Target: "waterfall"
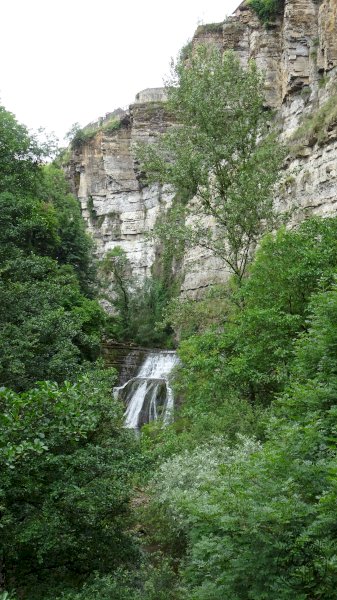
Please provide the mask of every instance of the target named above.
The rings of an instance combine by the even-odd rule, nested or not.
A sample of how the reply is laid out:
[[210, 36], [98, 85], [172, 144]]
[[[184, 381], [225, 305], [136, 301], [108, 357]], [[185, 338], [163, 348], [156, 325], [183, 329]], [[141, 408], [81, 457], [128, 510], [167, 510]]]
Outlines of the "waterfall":
[[125, 403], [126, 407], [125, 416], [125, 426], [137, 430], [144, 424], [161, 418], [166, 425], [169, 422], [172, 414], [174, 402], [172, 389], [169, 384], [169, 376], [172, 370], [179, 360], [175, 352], [171, 351], [159, 351], [157, 352], [152, 352], [148, 355], [138, 371], [137, 375], [128, 381], [124, 385], [114, 389], [114, 395]]

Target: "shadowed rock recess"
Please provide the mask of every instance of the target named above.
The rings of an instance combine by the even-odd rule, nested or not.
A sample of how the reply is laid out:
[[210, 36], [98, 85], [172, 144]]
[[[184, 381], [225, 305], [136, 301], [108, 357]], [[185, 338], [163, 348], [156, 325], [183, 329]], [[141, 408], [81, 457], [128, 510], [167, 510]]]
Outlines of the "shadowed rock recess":
[[[234, 49], [243, 65], [253, 58], [265, 74], [266, 104], [276, 109], [282, 138], [289, 141], [291, 150], [286, 163], [283, 181], [276, 194], [276, 202], [280, 209], [298, 207], [293, 219], [302, 220], [307, 214], [330, 215], [335, 213], [337, 200], [337, 113], [334, 109], [334, 99], [337, 95], [337, 0], [286, 0], [280, 2], [279, 12], [267, 26], [261, 22], [245, 1], [223, 23], [199, 26], [191, 44], [214, 43], [223, 50]], [[159, 215], [170, 206], [173, 198], [158, 186], [146, 187], [132, 155], [132, 145], [139, 141], [151, 142], [174, 122], [174, 117], [166, 111], [164, 89], [147, 89], [137, 94], [135, 103], [126, 110], [119, 110], [100, 120], [97, 133], [82, 143], [73, 151], [66, 169], [74, 192], [78, 196], [87, 225], [96, 242], [98, 256], [103, 257], [107, 251], [118, 245], [125, 249], [134, 274], [142, 278], [149, 275], [158, 250], [155, 243], [149, 236]], [[184, 296], [197, 297], [208, 286], [224, 280], [227, 275], [222, 263], [199, 247], [187, 252], [182, 262], [183, 276], [181, 291]], [[108, 128], [110, 117], [119, 118], [119, 127]], [[321, 134], [318, 139], [315, 133], [315, 119], [319, 121]]]

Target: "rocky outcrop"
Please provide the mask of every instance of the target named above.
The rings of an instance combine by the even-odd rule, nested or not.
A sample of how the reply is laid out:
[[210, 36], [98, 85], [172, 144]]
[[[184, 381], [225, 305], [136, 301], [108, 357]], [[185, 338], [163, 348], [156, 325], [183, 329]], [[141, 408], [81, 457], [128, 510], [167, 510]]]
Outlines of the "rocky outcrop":
[[[131, 105], [128, 111], [122, 111], [117, 126], [110, 128], [102, 120], [93, 125], [100, 125], [96, 133], [73, 150], [71, 159], [67, 167], [67, 172], [74, 192], [79, 199], [88, 228], [96, 243], [97, 258], [101, 258], [117, 245], [124, 249], [130, 262], [134, 274], [139, 277], [149, 276], [155, 257], [155, 248], [152, 240], [148, 237], [159, 214], [167, 209], [171, 200], [170, 196], [164, 193], [158, 186], [144, 187], [132, 150], [133, 145], [140, 141], [151, 142], [155, 136], [164, 131], [171, 124], [171, 118], [165, 109], [163, 93], [156, 91], [152, 97], [149, 89], [140, 94], [135, 104]], [[142, 96], [146, 96], [147, 101], [143, 102]], [[150, 100], [154, 95], [156, 100]]]
[[119, 343], [114, 340], [105, 340], [102, 345], [102, 357], [106, 367], [112, 367], [116, 369], [119, 375], [117, 385], [122, 385], [131, 378], [135, 377], [146, 356], [150, 354], [151, 350], [147, 348], [138, 347], [132, 344], [124, 343]]
[[318, 43], [319, 52], [318, 53], [318, 67], [322, 70], [328, 71], [337, 65], [337, 38], [336, 34], [337, 28], [337, 0], [324, 0], [319, 7], [318, 30], [319, 34]]
[[[192, 41], [192, 46], [202, 43], [213, 43], [223, 50], [234, 49], [243, 65], [253, 58], [266, 76], [266, 104], [277, 111], [282, 138], [291, 143], [292, 149], [286, 165], [284, 180], [277, 194], [279, 208], [298, 207], [293, 219], [301, 219], [309, 213], [323, 215], [336, 214], [337, 200], [337, 119], [325, 117], [326, 135], [319, 139], [310, 133], [311, 122], [325, 110], [326, 102], [337, 94], [337, 0], [280, 0], [280, 8], [273, 21], [267, 26], [261, 23], [246, 1], [242, 2], [234, 14], [223, 23], [200, 26]], [[132, 146], [138, 141], [150, 142], [170, 125], [174, 119], [166, 112], [164, 91], [156, 88], [142, 90], [129, 110], [119, 113], [120, 127], [110, 130], [101, 119], [97, 134], [74, 151], [67, 172], [79, 198], [89, 229], [96, 240], [98, 257], [104, 256], [108, 250], [118, 245], [125, 249], [135, 273], [141, 277], [149, 275], [157, 252], [154, 242], [148, 237], [159, 214], [170, 206], [171, 198], [158, 187], [145, 188], [132, 154]], [[201, 248], [186, 253], [183, 263], [185, 275], [181, 290], [184, 295], [195, 297], [207, 287], [228, 277], [221, 263]], [[299, 141], [291, 140], [301, 123], [308, 127], [308, 135], [303, 134]]]

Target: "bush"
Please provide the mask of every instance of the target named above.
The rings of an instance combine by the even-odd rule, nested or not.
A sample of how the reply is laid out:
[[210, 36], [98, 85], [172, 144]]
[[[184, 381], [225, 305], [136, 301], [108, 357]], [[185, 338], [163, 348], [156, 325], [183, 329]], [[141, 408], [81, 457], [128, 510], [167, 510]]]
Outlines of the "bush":
[[106, 133], [111, 133], [118, 130], [122, 125], [122, 120], [119, 118], [113, 117], [104, 122], [102, 119], [102, 124], [90, 125], [82, 128], [77, 124], [75, 124], [67, 135], [67, 136], [70, 141], [71, 148], [76, 149], [80, 148], [84, 144], [91, 141], [97, 134], [101, 132]]
[[7, 583], [25, 592], [25, 597], [33, 599], [50, 594], [54, 598], [58, 590], [79, 585], [95, 571], [101, 574], [111, 573], [121, 564], [134, 561], [138, 553], [129, 530], [129, 501], [132, 475], [141, 465], [135, 437], [122, 427], [121, 407], [111, 399], [111, 390], [116, 372], [95, 372], [72, 384], [68, 382], [61, 386], [44, 381], [36, 388], [20, 395], [6, 389], [0, 392], [0, 416], [1, 438], [0, 453], [1, 539], [0, 553], [4, 559]]
[[267, 23], [273, 18], [274, 18], [278, 11], [281, 5], [281, 0], [248, 0], [248, 2], [251, 7], [256, 13], [262, 22]]
[[213, 440], [210, 444], [173, 457], [159, 468], [151, 486], [152, 501], [148, 507], [149, 527], [155, 527], [154, 539], [161, 542], [165, 551], [180, 560], [180, 580], [181, 598], [199, 600], [222, 600], [226, 598], [262, 600], [272, 598], [284, 600], [330, 600], [336, 597], [337, 571], [335, 558], [337, 543], [335, 515], [335, 504], [337, 499], [336, 406], [337, 378], [336, 360], [337, 334], [337, 289], [335, 285], [330, 291], [320, 292], [311, 298], [308, 328], [296, 344], [294, 365], [287, 390], [279, 398], [272, 410], [268, 425], [267, 441], [262, 446], [244, 437], [235, 447], [228, 447], [224, 440]]

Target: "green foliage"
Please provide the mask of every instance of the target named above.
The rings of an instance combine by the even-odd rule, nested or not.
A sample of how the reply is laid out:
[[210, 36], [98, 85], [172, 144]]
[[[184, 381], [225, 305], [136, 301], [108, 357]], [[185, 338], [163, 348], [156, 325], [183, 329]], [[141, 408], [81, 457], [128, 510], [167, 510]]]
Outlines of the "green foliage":
[[102, 125], [102, 131], [108, 133], [110, 133], [120, 129], [122, 122], [121, 124], [121, 119], [117, 118], [111, 118], [113, 119], [109, 120]]
[[175, 422], [163, 431], [155, 425], [145, 427], [142, 434], [143, 450], [155, 463], [185, 448], [192, 448], [215, 435], [225, 434], [232, 444], [237, 434], [264, 437], [265, 421], [268, 407], [277, 393], [281, 392], [288, 381], [293, 363], [294, 341], [307, 327], [308, 308], [313, 292], [330, 288], [334, 280], [337, 261], [337, 219], [310, 219], [292, 231], [283, 228], [275, 234], [266, 236], [262, 241], [248, 275], [239, 289], [232, 285], [214, 290], [200, 302], [174, 300], [170, 305], [165, 317], [173, 322], [181, 337], [178, 352], [183, 364], [176, 374], [174, 386], [177, 402]]
[[105, 317], [96, 301], [87, 298], [80, 292], [78, 280], [69, 266], [60, 266], [48, 257], [41, 257], [36, 255], [24, 256], [23, 252], [17, 252], [11, 259], [3, 263], [0, 284], [0, 296], [2, 309], [0, 317], [0, 375], [2, 384], [17, 390], [27, 389], [38, 380], [51, 379], [60, 382], [67, 378], [73, 379], [87, 362], [96, 360], [100, 351], [100, 339]]
[[[149, 181], [158, 181], [163, 184], [169, 184], [183, 199], [197, 195], [197, 200], [187, 209], [191, 226], [175, 233], [178, 240], [181, 235], [187, 244], [205, 246], [222, 258], [240, 281], [243, 276], [255, 245], [263, 232], [275, 226], [276, 219], [272, 199], [272, 188], [276, 181], [283, 152], [270, 130], [271, 114], [264, 109], [263, 80], [254, 63], [250, 63], [246, 70], [241, 67], [238, 59], [230, 52], [223, 55], [214, 47], [198, 46], [188, 62], [181, 60], [176, 66], [173, 79], [168, 90], [170, 111], [178, 118], [179, 126], [173, 127], [160, 137], [157, 143], [138, 148], [138, 157]], [[216, 223], [216, 234], [209, 227], [209, 217]]]
[[92, 299], [94, 276], [90, 255], [91, 243], [86, 234], [77, 201], [70, 195], [63, 173], [53, 165], [40, 166], [41, 151], [29, 137], [26, 130], [15, 121], [14, 116], [1, 108], [0, 144], [3, 175], [0, 196], [0, 301], [2, 309], [0, 316], [0, 369], [1, 383], [17, 390], [26, 389], [42, 378], [53, 379], [60, 382], [65, 378], [74, 378], [86, 361], [94, 361], [99, 355], [100, 337], [104, 321], [104, 315], [98, 304]]
[[27, 128], [17, 122], [13, 114], [9, 112], [2, 106], [0, 106], [0, 171], [1, 175], [0, 186], [0, 193], [7, 191], [12, 191], [15, 193], [34, 193], [39, 176], [39, 166], [43, 156], [43, 152], [39, 147], [35, 139], [28, 135]]
[[176, 575], [168, 561], [162, 556], [155, 555], [155, 560], [151, 563], [144, 558], [139, 570], [127, 571], [120, 569], [116, 570], [113, 575], [101, 576], [97, 575], [89, 580], [78, 593], [70, 592], [63, 595], [56, 600], [178, 600], [176, 585]]
[[16, 253], [19, 249], [27, 255], [34, 253], [44, 256], [54, 254], [56, 249], [60, 244], [60, 239], [58, 231], [58, 224], [56, 212], [53, 206], [35, 198], [16, 195], [10, 192], [4, 192], [0, 194], [1, 219], [0, 238], [0, 252], [1, 260], [4, 261]]
[[171, 300], [165, 312], [165, 318], [164, 323], [171, 324], [179, 339], [183, 340], [190, 337], [195, 334], [201, 334], [207, 331], [213, 327], [218, 327], [226, 321], [228, 313], [231, 307], [231, 302], [228, 286], [213, 286], [209, 291], [205, 292], [202, 298], [193, 301], [176, 297]]
[[135, 340], [137, 344], [153, 347], [172, 347], [172, 328], [168, 324], [164, 328], [159, 326], [163, 318], [163, 313], [169, 298], [169, 293], [163, 281], [153, 277], [145, 280], [134, 292], [131, 298], [131, 313], [132, 317], [129, 326], [128, 332], [129, 338]]
[[84, 585], [82, 589], [76, 593], [70, 592], [63, 594], [57, 600], [136, 600], [140, 600], [130, 579], [130, 573], [124, 573], [120, 571], [116, 571], [115, 575], [98, 576], [86, 583]]
[[103, 372], [84, 377], [75, 384], [67, 382], [63, 385], [45, 382], [23, 394], [4, 389], [0, 394], [0, 420], [1, 434], [0, 457], [1, 483], [1, 546], [7, 585], [19, 588], [26, 598], [55, 598], [57, 591], [77, 586], [94, 571], [101, 574], [110, 573], [119, 565], [135, 559], [136, 549], [128, 531], [128, 506], [131, 478], [140, 461], [136, 442], [131, 434], [122, 428], [120, 407], [111, 398], [111, 386], [116, 373]]
[[95, 277], [95, 273], [92, 258], [93, 243], [86, 231], [85, 225], [78, 200], [69, 192], [69, 187], [63, 172], [53, 164], [43, 166], [43, 179], [38, 190], [39, 196], [44, 202], [47, 207], [53, 207], [56, 213], [59, 242], [54, 249], [52, 256], [57, 260], [59, 264], [68, 264], [72, 266], [79, 280], [83, 292], [87, 295], [92, 296], [94, 291]]
[[172, 204], [163, 214], [159, 215], [156, 221], [152, 235], [157, 242], [159, 246], [155, 263], [153, 267], [153, 272], [160, 278], [164, 280], [167, 287], [174, 296], [176, 289], [180, 287], [176, 272], [183, 258], [186, 244], [186, 235], [184, 202], [186, 204], [186, 199], [180, 194], [176, 194], [173, 199]]
[[319, 289], [329, 288], [333, 280], [337, 261], [337, 219], [313, 219], [305, 222], [295, 231], [281, 230], [275, 235], [268, 235], [262, 242], [250, 271], [250, 277], [246, 280], [237, 294], [232, 294], [232, 305], [228, 296], [223, 318], [215, 325], [215, 329], [186, 339], [181, 343], [179, 352], [183, 362], [183, 369], [180, 376], [180, 393], [184, 396], [183, 412], [200, 405], [199, 411], [209, 412], [223, 403], [228, 396], [238, 396], [254, 404], [268, 405], [275, 394], [282, 390], [288, 378], [293, 355], [293, 340], [306, 327], [307, 309], [312, 293]]
[[84, 296], [80, 288], [89, 289], [90, 262], [88, 252], [89, 247], [77, 209], [72, 196], [68, 205], [64, 200], [63, 210], [57, 210], [51, 203], [29, 198], [16, 197], [9, 193], [2, 193], [0, 197], [1, 214], [0, 253], [0, 296], [2, 309], [0, 317], [0, 338], [1, 342], [0, 369], [2, 384], [19, 390], [26, 389], [38, 379], [53, 379], [59, 382], [68, 377], [72, 378], [80, 368], [82, 362], [96, 360], [100, 350], [100, 336], [104, 322], [104, 315], [96, 302]]
[[173, 457], [159, 468], [151, 486], [152, 500], [148, 508], [150, 526], [164, 550], [180, 560], [180, 599], [219, 600], [226, 598], [264, 600], [268, 598], [308, 600], [327, 600], [336, 597], [337, 570], [335, 558], [337, 545], [335, 519], [337, 457], [335, 432], [336, 392], [337, 288], [329, 290], [312, 297], [310, 308], [312, 312], [308, 328], [296, 345], [296, 354], [290, 384], [275, 406], [269, 419], [268, 438], [263, 446], [246, 438], [241, 438], [236, 446], [230, 448], [223, 439]]
[[[128, 330], [129, 322], [131, 317], [130, 300], [132, 281], [130, 265], [125, 252], [121, 247], [117, 246], [109, 251], [101, 262], [100, 267], [102, 285], [105, 285], [108, 291], [106, 297], [112, 304], [117, 314], [114, 323], [116, 327], [114, 334], [118, 337], [122, 337], [124, 331]], [[110, 286], [113, 282], [112, 293], [112, 299], [109, 293]]]
[[256, 13], [261, 21], [267, 24], [271, 20], [275, 17], [281, 5], [281, 0], [248, 0], [248, 3], [251, 7]]
[[67, 135], [70, 141], [72, 149], [76, 149], [81, 147], [81, 145], [93, 139], [99, 131], [99, 127], [92, 127], [88, 126], [84, 128], [80, 128], [79, 124], [75, 124]]
[[172, 331], [169, 325], [161, 328], [157, 327], [163, 316], [163, 312], [169, 299], [170, 291], [161, 279], [153, 277], [140, 282], [132, 276], [129, 262], [123, 249], [117, 246], [107, 253], [106, 257], [101, 262], [100, 269], [102, 276], [102, 282], [107, 290], [105, 298], [113, 308], [113, 313], [108, 326], [110, 334], [119, 341], [132, 341], [143, 346], [153, 346], [162, 347], [170, 344], [170, 335]]

